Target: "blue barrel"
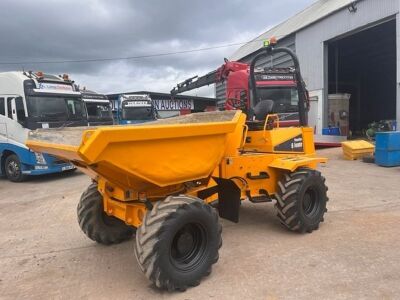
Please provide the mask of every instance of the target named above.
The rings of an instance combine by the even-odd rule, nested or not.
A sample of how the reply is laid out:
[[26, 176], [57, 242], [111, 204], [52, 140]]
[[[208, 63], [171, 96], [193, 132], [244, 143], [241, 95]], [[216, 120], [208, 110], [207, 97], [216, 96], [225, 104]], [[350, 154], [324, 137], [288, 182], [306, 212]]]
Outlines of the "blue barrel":
[[394, 132], [377, 132], [376, 135], [375, 161], [377, 165], [388, 167], [400, 166], [400, 131]]
[[341, 135], [340, 132], [340, 128], [338, 127], [330, 127], [326, 128], [323, 128], [322, 130], [322, 134], [325, 135], [339, 136]]

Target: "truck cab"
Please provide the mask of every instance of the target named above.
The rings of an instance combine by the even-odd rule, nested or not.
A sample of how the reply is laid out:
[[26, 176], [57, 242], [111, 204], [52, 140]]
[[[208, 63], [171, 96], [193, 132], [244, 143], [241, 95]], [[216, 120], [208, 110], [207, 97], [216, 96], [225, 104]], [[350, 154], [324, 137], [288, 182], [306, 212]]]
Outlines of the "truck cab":
[[0, 74], [0, 175], [4, 175], [10, 180], [16, 182], [23, 181], [29, 175], [37, 175], [67, 171], [75, 169], [73, 165], [48, 154], [35, 152], [26, 147], [25, 143], [31, 130], [42, 128], [54, 128], [78, 126], [87, 126], [87, 112], [80, 93], [76, 90], [68, 75], [58, 76], [51, 75], [40, 72], [5, 72]]
[[145, 94], [121, 94], [118, 98], [118, 102], [117, 119], [119, 124], [131, 124], [142, 123], [157, 120], [157, 112], [153, 104], [150, 96]]
[[85, 104], [87, 113], [88, 125], [91, 126], [109, 125], [113, 125], [114, 123], [112, 112], [111, 104], [107, 97], [107, 96], [88, 90], [84, 89], [80, 91], [82, 96], [83, 101]]
[[[298, 108], [299, 96], [293, 68], [279, 68], [263, 69], [259, 68], [254, 70], [255, 76], [255, 82], [258, 98], [254, 101], [259, 102], [265, 100], [272, 100], [274, 104], [273, 110], [279, 117], [281, 127], [296, 126], [299, 124], [299, 115]], [[226, 81], [226, 86], [227, 100], [222, 103], [224, 109], [230, 110], [239, 108], [247, 111], [251, 107], [250, 100], [250, 89], [249, 68], [244, 69], [230, 74]]]
[[[297, 126], [302, 123], [300, 111], [299, 98], [304, 99], [304, 103], [305, 107], [300, 106], [307, 111], [309, 108], [309, 96], [305, 84], [296, 72], [296, 66], [285, 68], [278, 68], [274, 66], [272, 60], [271, 66], [266, 68], [259, 68], [247, 63], [224, 59], [224, 64], [215, 70], [208, 73], [202, 76], [194, 76], [176, 85], [171, 91], [172, 96], [186, 92], [205, 86], [212, 84], [224, 84], [225, 96], [218, 97], [217, 103], [220, 110], [234, 110], [239, 109], [245, 111], [249, 119], [254, 119], [254, 108], [257, 104], [266, 100], [273, 104], [272, 111], [278, 116], [280, 127], [286, 127]], [[277, 41], [274, 37], [264, 42], [265, 45], [276, 45]], [[286, 48], [279, 48], [279, 52], [283, 52], [292, 56], [291, 50]], [[265, 48], [259, 50], [257, 55], [265, 55]]]

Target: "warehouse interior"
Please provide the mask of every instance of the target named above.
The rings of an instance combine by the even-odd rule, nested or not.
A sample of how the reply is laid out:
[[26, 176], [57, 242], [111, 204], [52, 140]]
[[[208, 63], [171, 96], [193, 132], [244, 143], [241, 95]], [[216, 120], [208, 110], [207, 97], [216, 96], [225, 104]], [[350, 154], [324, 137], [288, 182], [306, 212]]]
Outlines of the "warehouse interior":
[[396, 119], [396, 20], [390, 20], [383, 23], [355, 33], [339, 39], [328, 42], [328, 81], [329, 85], [328, 94], [343, 93], [347, 93], [351, 94], [348, 118], [349, 124], [349, 128], [354, 135], [361, 134], [363, 130], [367, 128], [368, 124], [375, 121]]

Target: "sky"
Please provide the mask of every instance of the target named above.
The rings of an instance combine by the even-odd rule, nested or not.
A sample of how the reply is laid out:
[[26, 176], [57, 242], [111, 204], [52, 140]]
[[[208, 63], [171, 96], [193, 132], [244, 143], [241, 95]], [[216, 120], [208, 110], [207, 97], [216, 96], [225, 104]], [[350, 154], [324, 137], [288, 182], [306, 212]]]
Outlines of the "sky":
[[[118, 58], [176, 52], [245, 42], [250, 40], [312, 4], [316, 0], [148, 0], [0, 0], [0, 72], [16, 70], [31, 70], [54, 74], [68, 73], [77, 84], [102, 93], [113, 93], [139, 91], [169, 92], [176, 84], [192, 76], [205, 74], [215, 69], [223, 63], [223, 58], [228, 57], [238, 49], [239, 45], [189, 53], [127, 60], [110, 60], [87, 62], [74, 62], [46, 64], [36, 62]], [[213, 87], [191, 91], [191, 95], [213, 96]]]

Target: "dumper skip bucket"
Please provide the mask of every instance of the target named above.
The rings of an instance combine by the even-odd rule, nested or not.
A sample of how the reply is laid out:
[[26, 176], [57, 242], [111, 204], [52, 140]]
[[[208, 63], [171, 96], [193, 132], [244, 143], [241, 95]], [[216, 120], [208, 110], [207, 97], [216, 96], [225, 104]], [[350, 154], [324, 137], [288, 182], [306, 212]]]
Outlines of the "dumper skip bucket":
[[88, 169], [114, 183], [128, 188], [144, 190], [153, 186], [163, 187], [181, 183], [209, 176], [220, 162], [225, 152], [227, 135], [233, 132], [241, 119], [241, 111], [224, 111], [192, 114], [138, 125], [97, 127], [84, 127], [53, 129], [39, 129], [30, 133], [27, 146], [35, 151], [51, 154], [70, 161], [79, 166]]

